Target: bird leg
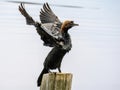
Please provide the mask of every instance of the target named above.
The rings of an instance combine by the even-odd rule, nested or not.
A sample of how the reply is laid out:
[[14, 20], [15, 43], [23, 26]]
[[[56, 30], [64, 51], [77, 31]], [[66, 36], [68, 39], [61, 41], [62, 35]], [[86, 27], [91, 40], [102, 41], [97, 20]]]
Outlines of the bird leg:
[[58, 70], [61, 74], [61, 70], [60, 67], [58, 67]]

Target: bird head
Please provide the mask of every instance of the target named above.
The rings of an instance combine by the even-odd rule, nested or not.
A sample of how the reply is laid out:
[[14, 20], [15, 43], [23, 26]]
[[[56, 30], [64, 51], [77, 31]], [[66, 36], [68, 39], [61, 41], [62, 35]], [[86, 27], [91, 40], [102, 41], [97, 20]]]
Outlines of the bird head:
[[71, 21], [68, 20], [64, 21], [61, 27], [61, 32], [66, 32], [71, 28], [74, 26], [79, 26], [79, 25], [74, 23], [74, 21]]

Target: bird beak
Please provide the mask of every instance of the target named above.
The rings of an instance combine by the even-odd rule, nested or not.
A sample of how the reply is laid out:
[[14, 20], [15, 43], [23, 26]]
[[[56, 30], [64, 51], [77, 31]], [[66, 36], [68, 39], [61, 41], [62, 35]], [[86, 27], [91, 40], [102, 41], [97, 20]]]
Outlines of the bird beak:
[[71, 26], [79, 26], [79, 24], [72, 23], [74, 24]]

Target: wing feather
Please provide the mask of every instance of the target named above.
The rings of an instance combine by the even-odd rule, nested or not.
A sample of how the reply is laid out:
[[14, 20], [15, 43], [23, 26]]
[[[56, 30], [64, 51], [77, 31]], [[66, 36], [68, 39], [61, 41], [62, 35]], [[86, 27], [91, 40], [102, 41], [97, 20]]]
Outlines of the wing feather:
[[19, 7], [19, 10], [21, 13], [26, 19], [26, 23], [29, 25], [34, 25], [35, 23], [35, 22], [31, 16], [26, 12], [25, 7], [23, 3], [21, 3]]
[[60, 31], [62, 23], [61, 22], [58, 18], [54, 13], [50, 7], [48, 3], [44, 3], [43, 7], [40, 12], [40, 18], [42, 25], [41, 23], [41, 28], [43, 28], [43, 30], [53, 38], [58, 41], [62, 39], [63, 39], [62, 35]]
[[35, 22], [31, 16], [29, 15], [25, 9], [25, 8], [24, 4], [21, 3], [20, 7], [19, 5], [19, 10], [21, 13], [26, 19], [27, 24], [29, 25], [33, 25], [35, 26], [38, 33], [41, 37], [41, 41], [42, 40], [44, 41], [44, 45], [52, 47], [57, 46], [62, 46], [61, 43], [61, 39], [63, 42], [63, 38], [61, 32], [60, 34], [60, 30], [61, 24], [62, 24], [58, 18], [53, 12], [50, 8], [48, 4], [46, 2], [43, 6], [43, 10], [42, 8], [40, 13], [41, 23]]
[[53, 23], [57, 22], [57, 23], [61, 24], [60, 20], [58, 18], [53, 12], [50, 7], [48, 3], [45, 3], [43, 6], [43, 7], [40, 12], [40, 17], [41, 23]]

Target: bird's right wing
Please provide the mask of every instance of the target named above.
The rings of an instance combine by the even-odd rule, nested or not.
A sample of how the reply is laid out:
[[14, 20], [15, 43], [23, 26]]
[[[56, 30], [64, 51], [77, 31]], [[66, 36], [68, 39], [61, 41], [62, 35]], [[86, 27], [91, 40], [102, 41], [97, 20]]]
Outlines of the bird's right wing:
[[44, 3], [43, 8], [44, 9], [41, 9], [40, 13], [40, 17], [41, 23], [54, 23], [61, 24], [61, 22], [58, 18], [53, 12], [50, 7], [48, 3]]
[[38, 33], [41, 37], [41, 40], [43, 40], [45, 46], [49, 46], [52, 47], [57, 46], [61, 46], [60, 40], [62, 37], [61, 33], [60, 32], [60, 27], [56, 26], [57, 25], [58, 25], [59, 24], [55, 24], [57, 23], [51, 23], [51, 22], [58, 21], [58, 22], [59, 23], [60, 23], [59, 25], [61, 24], [57, 18], [56, 20], [54, 17], [55, 16], [53, 13], [53, 20], [51, 19], [47, 20], [50, 21], [50, 23], [45, 23], [42, 24], [41, 22], [41, 24], [37, 22], [36, 23], [30, 15], [29, 15], [25, 9], [24, 5], [21, 3], [20, 7], [19, 5], [19, 10], [24, 17], [26, 18], [26, 23], [29, 25], [34, 25], [35, 26]]
[[58, 45], [62, 46], [62, 43], [61, 43], [64, 39], [61, 33], [61, 29], [62, 23], [59, 19], [54, 13], [50, 7], [48, 3], [44, 3], [43, 7], [40, 12], [41, 27], [52, 39], [50, 42], [55, 42], [57, 46]]
[[49, 34], [52, 38], [58, 41], [61, 39], [63, 39], [61, 32], [61, 29], [62, 23], [59, 19], [54, 13], [50, 7], [48, 3], [44, 3], [43, 7], [40, 12], [41, 27], [42, 29], [43, 27], [43, 30]]

